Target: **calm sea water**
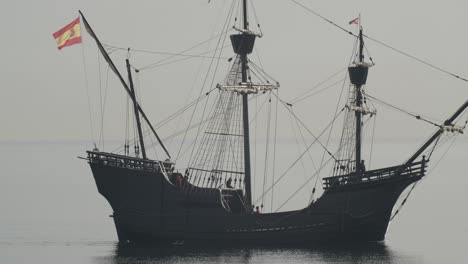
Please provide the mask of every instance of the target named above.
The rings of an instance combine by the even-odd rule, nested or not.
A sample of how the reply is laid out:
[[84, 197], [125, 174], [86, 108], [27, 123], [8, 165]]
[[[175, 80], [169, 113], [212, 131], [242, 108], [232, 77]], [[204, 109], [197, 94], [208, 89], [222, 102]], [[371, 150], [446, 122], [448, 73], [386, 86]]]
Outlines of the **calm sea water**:
[[[0, 143], [1, 174], [0, 195], [0, 263], [197, 263], [465, 263], [468, 246], [468, 210], [466, 204], [468, 200], [468, 141], [463, 139], [458, 141], [440, 164], [416, 189], [404, 209], [391, 224], [385, 242], [359, 245], [328, 245], [299, 248], [250, 248], [190, 249], [179, 247], [161, 249], [140, 247], [119, 248], [112, 220], [109, 216], [112, 212], [106, 201], [98, 194], [90, 171], [85, 161], [75, 158], [86, 151], [85, 143]], [[391, 151], [383, 153], [387, 157], [402, 157], [398, 150], [399, 144], [386, 143]]]

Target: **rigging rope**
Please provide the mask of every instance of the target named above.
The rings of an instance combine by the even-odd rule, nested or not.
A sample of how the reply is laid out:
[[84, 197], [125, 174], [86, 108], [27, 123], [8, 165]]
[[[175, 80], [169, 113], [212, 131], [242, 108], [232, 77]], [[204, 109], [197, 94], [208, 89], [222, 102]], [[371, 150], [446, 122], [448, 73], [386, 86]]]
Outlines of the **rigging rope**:
[[102, 98], [101, 76], [101, 73], [100, 68], [101, 70], [100, 61], [100, 53], [98, 53], [99, 77], [100, 89], [100, 103], [101, 105], [100, 109], [101, 117], [100, 124], [101, 122], [100, 140], [102, 145], [102, 149], [103, 151], [105, 147], [104, 132], [104, 123], [105, 117], [104, 119], [106, 106], [108, 91], [108, 86], [109, 74], [110, 66], [107, 67], [106, 74], [105, 84], [104, 93], [104, 98]]
[[[187, 57], [185, 58], [184, 58], [163, 63], [162, 62], [166, 61], [166, 59], [158, 61], [159, 62], [154, 63], [154, 65], [145, 69], [145, 70], [150, 69], [151, 69], [168, 65], [183, 61], [193, 58], [195, 57]], [[211, 51], [204, 52], [199, 55], [202, 55], [212, 53], [217, 51], [215, 50], [209, 50]], [[216, 56], [209, 56], [206, 58], [213, 59], [217, 58]], [[221, 48], [223, 49], [230, 46], [231, 45], [226, 45]], [[222, 57], [218, 57], [219, 60], [220, 59], [224, 57]]]
[[[196, 81], [198, 80], [198, 76], [199, 76], [202, 70], [202, 65], [203, 67], [204, 60], [201, 60], [196, 74], [195, 76], [197, 76], [193, 82], [189, 93], [186, 98], [185, 103], [188, 101], [191, 96], [192, 92], [194, 89], [196, 85]], [[178, 129], [180, 124], [182, 121], [182, 116], [180, 116], [178, 121], [176, 125], [176, 130]], [[210, 40], [221, 36], [226, 32], [222, 32], [221, 35], [217, 35], [213, 37], [210, 38]], [[181, 147], [177, 156], [176, 157], [175, 161], [177, 161], [179, 158], [180, 151], [182, 148], [182, 144]], [[213, 89], [208, 92], [210, 93], [215, 89], [214, 87]], [[212, 59], [215, 57], [213, 56], [212, 57], [208, 57]], [[229, 32], [229, 28], [227, 31]], [[185, 153], [186, 153], [185, 151], [182, 155]], [[218, 43], [217, 47], [219, 45]], [[203, 86], [202, 89], [203, 91]]]
[[129, 147], [130, 139], [129, 141], [130, 135], [130, 130], [129, 126], [130, 122], [130, 117], [129, 113], [130, 109], [129, 108], [129, 103], [130, 99], [127, 95], [126, 100], [126, 117], [125, 134], [124, 153], [125, 155], [129, 155]]
[[420, 115], [414, 114], [408, 111], [390, 104], [391, 103], [388, 103], [375, 97], [368, 94], [366, 94], [366, 96], [376, 101], [377, 102], [386, 106], [394, 109], [411, 116], [417, 119], [433, 125], [440, 128], [443, 126], [425, 118]]
[[339, 80], [327, 86], [320, 90], [316, 91], [316, 92], [309, 95], [303, 97], [303, 98], [296, 100], [295, 101], [290, 103], [291, 105], [296, 104], [302, 101], [320, 93], [333, 87], [345, 81], [346, 81], [346, 77], [344, 78]]
[[[278, 116], [278, 107], [279, 101], [280, 100], [276, 99], [275, 110], [275, 118], [274, 129], [275, 127], [274, 134], [273, 161], [273, 168], [272, 177], [272, 181], [273, 183], [275, 179], [276, 165], [276, 152], [277, 140], [277, 136]], [[273, 201], [274, 193], [274, 188], [272, 188], [271, 203], [271, 209], [269, 210], [273, 211], [274, 199]], [[279, 96], [279, 92], [278, 90], [278, 94]]]
[[271, 120], [271, 110], [272, 106], [271, 101], [271, 93], [273, 92], [270, 92], [268, 100], [268, 115], [266, 131], [266, 141], [265, 152], [264, 169], [263, 182], [263, 186], [261, 204], [261, 208], [263, 211], [264, 206], [265, 190], [268, 172], [268, 158], [270, 142], [270, 138]]
[[[314, 141], [309, 144], [306, 149], [285, 171], [272, 185], [272, 186], [268, 188], [265, 192], [267, 193], [279, 182], [284, 178], [287, 174], [302, 158], [318, 140], [329, 128], [337, 119], [345, 109], [346, 108], [342, 108], [342, 109], [333, 119], [325, 128], [319, 135], [318, 138], [315, 138]], [[258, 203], [259, 199], [257, 199], [253, 204]], [[283, 103], [282, 100], [278, 98], [283, 105], [284, 105], [284, 101]], [[332, 156], [330, 159], [331, 161], [333, 158], [333, 154]], [[274, 92], [273, 95], [275, 95]]]
[[[406, 203], [411, 194], [415, 188], [419, 183], [419, 181], [414, 184], [413, 185], [408, 193], [405, 197], [402, 202], [397, 209], [393, 215], [391, 216], [390, 221], [392, 221], [398, 214]], [[455, 142], [457, 138], [457, 136], [453, 136], [453, 139], [450, 145], [449, 146], [438, 161], [436, 163], [432, 169], [431, 172], [430, 170], [426, 176], [426, 177], [430, 175], [435, 169], [438, 165], [442, 159], [444, 159], [446, 155], [451, 148]], [[432, 150], [431, 153], [432, 156], [432, 152], [435, 150]]]
[[[338, 112], [345, 88], [346, 84], [346, 81], [343, 81], [342, 86], [338, 100], [335, 108], [335, 112], [334, 115], [336, 116]], [[321, 171], [320, 170], [318, 177], [317, 176], [311, 195], [310, 200], [311, 204], [314, 200], [314, 198], [316, 191], [317, 185], [319, 181]], [[349, 59], [348, 66], [351, 65], [358, 44], [358, 40], [356, 39], [353, 46], [351, 54], [352, 54]], [[333, 133], [334, 124], [332, 124], [328, 134], [326, 145], [328, 148], [331, 139], [332, 131]], [[326, 154], [326, 152], [324, 151], [321, 159], [319, 168], [323, 168], [322, 167]], [[347, 70], [346, 72], [345, 79], [347, 79], [349, 74]], [[320, 184], [322, 185], [322, 183], [320, 180]]]
[[[416, 56], [412, 55], [407, 52], [402, 51], [389, 45], [370, 36], [365, 34], [363, 34], [364, 37], [376, 43], [392, 50], [398, 53], [416, 61], [421, 63], [434, 69], [449, 75], [464, 82], [468, 82], [468, 79], [460, 76], [442, 68], [423, 60], [416, 57]], [[354, 37], [358, 37], [357, 35], [341, 26], [328, 19], [304, 5], [295, 0], [289, 0], [297, 5], [308, 11], [318, 17], [336, 27], [350, 35]]]
[[[218, 41], [216, 46], [215, 55], [217, 50], [220, 50], [218, 59], [214, 69], [214, 72], [212, 76], [211, 85], [208, 87], [213, 87], [214, 80], [218, 69], [221, 55], [222, 51], [225, 46], [224, 44], [226, 40], [226, 36], [229, 30], [223, 30], [224, 34], [224, 39], [223, 34], [219, 35]], [[210, 63], [208, 70], [203, 82], [202, 86], [200, 90], [200, 94], [202, 93], [208, 80], [210, 71], [213, 66], [214, 61], [216, 56], [214, 56]], [[234, 1], [227, 16], [224, 24], [223, 29], [227, 28], [227, 26], [233, 15]], [[185, 134], [178, 152], [177, 157], [179, 156], [183, 147], [187, 134], [186, 132]], [[188, 126], [189, 127], [194, 117], [198, 103], [197, 103], [193, 112], [190, 119]], [[207, 106], [208, 101], [207, 99], [202, 113], [201, 120], [203, 120]], [[200, 132], [200, 126], [195, 139], [194, 147], [198, 139]], [[195, 147], [192, 150], [189, 161], [192, 160], [192, 155], [193, 157]], [[221, 44], [221, 49], [220, 47]]]
[[[228, 32], [232, 30], [233, 29], [228, 29], [225, 33], [223, 30], [223, 32], [197, 44], [187, 49], [177, 53], [159, 52], [154, 51], [142, 50], [141, 49], [137, 50], [132, 49], [132, 50], [140, 52], [144, 52], [148, 53], [159, 54], [171, 55], [171, 56], [164, 59], [148, 65], [142, 67], [138, 70], [144, 70], [152, 68], [157, 66], [161, 66], [160, 64], [163, 62], [168, 60], [174, 57], [180, 56], [184, 56], [189, 58], [198, 57], [199, 57], [207, 53], [214, 52], [212, 51], [196, 55], [190, 55], [184, 54], [184, 53], [194, 49], [204, 44], [209, 42], [213, 39], [217, 38]], [[106, 46], [114, 49], [115, 50], [113, 51], [122, 49], [124, 50], [128, 50], [125, 48], [123, 48], [115, 46], [110, 45], [106, 45]]]
[[83, 68], [85, 80], [86, 93], [87, 97], [88, 107], [88, 114], [90, 125], [90, 133], [93, 144], [96, 146], [96, 141], [94, 138], [94, 133], [92, 117], [92, 113], [91, 108], [92, 108], [89, 91], [89, 84], [87, 72], [86, 63], [86, 59], [85, 54], [84, 45], [81, 45], [82, 49], [82, 54]]
[[303, 100], [307, 98], [316, 94], [316, 93], [307, 96], [303, 98], [302, 97], [306, 95], [306, 94], [315, 90], [330, 80], [344, 71], [348, 69], [348, 66], [344, 68], [335, 73], [324, 80], [318, 83], [311, 88], [291, 100], [290, 99], [290, 104], [294, 104]]
[[[293, 117], [291, 113], [289, 113], [290, 117], [291, 127], [293, 131], [294, 137], [296, 143], [298, 154], [299, 155], [301, 154], [301, 150], [299, 146], [300, 146], [296, 131], [296, 127], [297, 127], [300, 133], [303, 145], [306, 146], [306, 141], [301, 131], [301, 129], [297, 120], [294, 120], [297, 122], [293, 122]], [[304, 172], [303, 177], [304, 175], [304, 179], [307, 183], [306, 175], [307, 171], [303, 161], [301, 158], [300, 162], [301, 166], [302, 167]], [[310, 152], [307, 152], [312, 164], [314, 166], [315, 172], [319, 171], [315, 168], [315, 165], [311, 156]]]
[[101, 149], [101, 145], [102, 147], [101, 151], [104, 151], [103, 132], [104, 134], [103, 117], [103, 109], [102, 90], [102, 82], [101, 73], [100, 56], [100, 52], [98, 48], [97, 50], [97, 54], [98, 72], [99, 92], [99, 98], [100, 108], [99, 106], [101, 121], [101, 125], [99, 134], [98, 145]]
[[[156, 129], [160, 128], [176, 118], [178, 116], [182, 114], [192, 107], [192, 106], [201, 101], [207, 98], [216, 88], [213, 88], [213, 89], [209, 91], [200, 97], [191, 102], [187, 105], [181, 108], [174, 113], [165, 118], [161, 121], [155, 124]], [[123, 146], [120, 146], [112, 151], [113, 153], [120, 152], [122, 147]], [[146, 136], [151, 133], [151, 130], [147, 129], [142, 135]]]
[[257, 21], [257, 26], [259, 30], [261, 35], [263, 35], [263, 34], [260, 24], [256, 11], [254, 4], [254, 1], [252, 0], [250, 0], [251, 5], [253, 12], [256, 23]]
[[332, 158], [329, 158], [318, 171], [314, 174], [295, 192], [282, 204], [277, 208], [275, 212], [277, 212], [283, 207], [292, 199], [306, 186], [307, 186], [308, 183], [315, 178], [317, 178], [319, 171], [321, 171], [323, 167], [324, 167], [329, 164], [331, 160], [332, 162]]
[[[339, 162], [334, 156], [328, 148], [323, 145], [319, 140], [319, 137], [323, 134], [323, 131], [317, 138], [308, 128], [297, 116], [292, 109], [289, 104], [286, 103], [281, 99], [274, 93], [272, 93], [283, 105], [300, 123], [309, 133], [322, 148], [337, 162]], [[342, 109], [342, 110], [343, 111], [345, 108]], [[333, 122], [335, 120], [334, 118]]]
[[[163, 55], [168, 55], [172, 56], [164, 59], [162, 60], [168, 60], [171, 58], [178, 57], [199, 58], [207, 58], [211, 59], [213, 57], [211, 56], [204, 56], [204, 54], [209, 53], [214, 51], [210, 51], [199, 54], [182, 54], [187, 51], [189, 51], [188, 50], [177, 53], [168, 52], [156, 51], [137, 49], [132, 48], [132, 52]], [[120, 50], [127, 51], [128, 48], [120, 47], [108, 44], [102, 44], [107, 48], [111, 48], [114, 50], [112, 51]], [[140, 70], [144, 70], [148, 68], [152, 68], [148, 65], [138, 69]], [[159, 61], [151, 64], [149, 65], [158, 64], [163, 61]], [[228, 59], [230, 58], [224, 57], [221, 59]], [[197, 47], [200, 45], [198, 45], [190, 49], [192, 49]], [[202, 43], [203, 44], [206, 42]]]
[[374, 117], [373, 128], [371, 142], [370, 150], [369, 163], [369, 169], [373, 168], [372, 167], [372, 162], [373, 152], [375, 136], [376, 124], [377, 118], [376, 116]]

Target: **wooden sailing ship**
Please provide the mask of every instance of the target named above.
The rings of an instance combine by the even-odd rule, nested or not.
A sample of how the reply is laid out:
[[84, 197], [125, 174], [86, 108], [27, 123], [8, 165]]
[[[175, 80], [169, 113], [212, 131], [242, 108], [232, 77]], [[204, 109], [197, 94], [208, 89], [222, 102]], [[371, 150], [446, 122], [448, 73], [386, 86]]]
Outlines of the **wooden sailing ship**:
[[[364, 36], [361, 28], [357, 35], [358, 47], [356, 60], [348, 68], [350, 83], [350, 98], [343, 110], [346, 124], [338, 151], [334, 154], [329, 153], [334, 163], [331, 175], [322, 179], [324, 192], [304, 208], [292, 211], [261, 213], [252, 196], [252, 183], [251, 154], [249, 104], [249, 97], [275, 93], [280, 85], [264, 72], [259, 81], [254, 81], [252, 72], [255, 68], [248, 55], [253, 51], [255, 42], [261, 35], [250, 30], [246, 0], [242, 0], [242, 25], [230, 38], [236, 56], [232, 61], [232, 67], [223, 83], [216, 86], [218, 100], [204, 132], [200, 137], [198, 146], [185, 170], [180, 174], [169, 152], [137, 100], [132, 78], [132, 70], [129, 60], [126, 61], [128, 80], [123, 77], [82, 13], [81, 15], [86, 29], [96, 42], [103, 56], [119, 79], [132, 102], [138, 133], [138, 146], [135, 157], [128, 154], [128, 144], [123, 154], [104, 152], [96, 149], [86, 154], [99, 191], [111, 205], [119, 241], [123, 243], [194, 244], [198, 243], [225, 244], [298, 244], [319, 241], [380, 241], [384, 239], [395, 203], [405, 189], [425, 176], [430, 157], [424, 155], [446, 131], [461, 133], [462, 129], [454, 124], [468, 107], [468, 100], [436, 130], [426, 143], [403, 163], [384, 168], [367, 170], [361, 154], [363, 117], [375, 115], [374, 111], [367, 106], [364, 89], [369, 69], [373, 65], [364, 60]], [[145, 122], [167, 156], [163, 161], [148, 158], [145, 146], [145, 136], [141, 122]]]

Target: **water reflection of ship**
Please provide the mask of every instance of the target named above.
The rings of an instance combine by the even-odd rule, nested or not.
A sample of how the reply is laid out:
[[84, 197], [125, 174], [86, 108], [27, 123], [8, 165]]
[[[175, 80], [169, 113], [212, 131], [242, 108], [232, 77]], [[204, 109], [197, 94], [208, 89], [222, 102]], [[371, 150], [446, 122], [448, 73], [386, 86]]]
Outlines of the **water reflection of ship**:
[[[124, 79], [83, 15], [83, 22], [88, 32], [96, 42], [109, 67], [118, 77], [133, 103], [137, 135], [134, 144], [134, 153], [130, 154], [130, 141], [126, 140], [121, 153], [113, 153], [96, 150], [88, 151], [88, 159], [99, 191], [109, 202], [114, 212], [113, 217], [120, 242], [175, 244], [217, 243], [230, 244], [300, 244], [318, 241], [380, 241], [384, 239], [395, 203], [405, 188], [424, 177], [429, 160], [443, 133], [462, 133], [463, 129], [455, 124], [468, 106], [468, 100], [442, 124], [438, 124], [437, 131], [410, 157], [396, 166], [374, 169], [366, 168], [362, 154], [363, 125], [376, 116], [376, 111], [368, 102], [383, 102], [365, 92], [368, 72], [373, 63], [365, 60], [364, 34], [361, 26], [356, 37], [357, 45], [354, 62], [348, 67], [350, 83], [347, 103], [320, 135], [316, 136], [307, 128], [314, 140], [291, 166], [295, 166], [308, 152], [312, 145], [319, 145], [330, 158], [325, 163], [323, 158], [315, 176], [330, 165], [331, 175], [322, 179], [323, 189], [320, 197], [314, 186], [311, 201], [304, 209], [280, 212], [266, 212], [262, 202], [265, 193], [272, 191], [285, 174], [274, 180], [272, 186], [263, 190], [261, 201], [252, 198], [252, 177], [251, 160], [249, 99], [267, 95], [270, 104], [272, 100], [283, 105], [296, 122], [303, 124], [291, 109], [291, 104], [286, 103], [278, 95], [279, 83], [247, 57], [253, 52], [255, 40], [263, 35], [251, 31], [247, 13], [247, 2], [242, 0], [242, 24], [233, 28], [239, 32], [230, 36], [235, 55], [232, 61], [232, 66], [224, 82], [206, 93], [203, 98], [218, 92], [211, 116], [200, 120], [198, 132], [190, 161], [179, 174], [176, 164], [140, 105], [134, 88], [130, 60], [126, 61], [128, 82]], [[338, 151], [333, 152], [319, 139], [342, 114], [345, 122]], [[167, 157], [164, 161], [149, 158], [146, 152], [145, 137], [154, 136]], [[265, 177], [269, 176], [271, 160], [268, 147], [265, 156]], [[269, 121], [267, 129], [267, 143], [273, 134]], [[148, 133], [143, 133], [142, 120], [148, 127]], [[416, 115], [418, 120], [431, 122]], [[255, 205], [260, 207], [259, 212], [254, 211]], [[189, 123], [187, 131], [193, 124]]]
[[218, 247], [161, 247], [155, 248], [151, 246], [116, 246], [115, 253], [111, 260], [107, 258], [102, 262], [120, 264], [133, 263], [137, 259], [143, 259], [148, 262], [169, 263], [197, 263], [201, 262], [206, 263], [244, 263], [242, 264], [271, 262], [272, 258], [278, 262], [311, 263], [367, 263], [370, 261], [373, 263], [391, 264], [398, 263], [422, 263], [418, 256], [398, 254], [383, 243], [358, 243], [356, 244], [329, 244], [315, 245], [307, 247], [303, 246], [285, 247], [245, 247], [237, 246], [226, 248], [222, 246]]

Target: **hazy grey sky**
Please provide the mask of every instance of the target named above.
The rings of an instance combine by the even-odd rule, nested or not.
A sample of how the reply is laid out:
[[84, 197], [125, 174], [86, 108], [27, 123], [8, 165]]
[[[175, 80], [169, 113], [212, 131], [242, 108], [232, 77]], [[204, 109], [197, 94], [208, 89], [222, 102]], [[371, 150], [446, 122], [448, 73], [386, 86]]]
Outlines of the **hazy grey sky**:
[[[85, 55], [90, 93], [94, 100], [99, 92], [97, 50], [89, 37], [83, 33], [85, 46], [76, 45], [58, 52], [52, 33], [69, 23], [78, 16], [78, 9], [82, 10], [103, 42], [123, 47], [158, 51], [177, 52], [209, 38], [212, 32], [219, 32], [230, 0], [212, 0], [210, 5], [206, 0], [100, 1], [80, 1], [60, 0], [19, 1], [2, 1], [0, 19], [3, 55], [0, 64], [2, 80], [0, 102], [0, 141], [89, 139], [90, 134], [83, 64], [83, 51]], [[367, 34], [460, 75], [468, 77], [468, 37], [466, 33], [468, 2], [461, 0], [431, 1], [423, 0], [401, 0], [385, 1], [367, 0], [345, 1], [318, 1], [302, 0], [301, 2], [346, 28], [354, 29], [346, 23], [361, 13]], [[349, 59], [353, 42], [352, 38], [302, 9], [288, 0], [254, 0], [256, 10], [265, 36], [257, 42], [264, 68], [282, 84], [281, 96], [289, 100], [344, 67]], [[468, 84], [408, 59], [367, 40], [367, 45], [377, 65], [371, 69], [368, 85], [369, 93], [412, 110], [443, 119], [468, 98]], [[194, 81], [199, 58], [183, 63], [141, 72], [143, 103], [149, 116], [156, 122], [182, 106]], [[336, 103], [334, 92], [318, 99], [312, 99], [296, 108], [312, 124], [327, 124]], [[118, 139], [123, 133], [118, 128], [124, 122], [122, 110], [109, 111], [105, 114], [109, 119], [106, 124], [109, 138]], [[118, 109], [124, 105], [123, 91], [114, 77], [109, 75], [109, 109]], [[404, 127], [389, 132], [383, 119], [379, 119], [383, 136], [408, 134], [417, 135], [419, 131], [405, 131]], [[135, 65], [142, 65], [165, 57], [153, 55], [145, 58], [139, 55], [131, 55]], [[124, 66], [125, 53], [115, 52], [116, 65]], [[417, 126], [425, 136], [432, 130], [426, 126]], [[228, 64], [222, 61], [219, 73], [226, 72]], [[94, 121], [98, 120], [98, 107], [94, 102]], [[100, 60], [102, 72], [106, 69]], [[223, 81], [221, 73], [217, 81]], [[228, 47], [226, 56], [232, 52]]]
[[[27, 1], [0, 1], [0, 27], [2, 55], [0, 62], [1, 89], [0, 104], [0, 142], [17, 141], [31, 141], [98, 140], [100, 119], [99, 102], [100, 92], [105, 88], [107, 68], [90, 37], [83, 31], [84, 43], [58, 51], [52, 34], [78, 17], [78, 10], [82, 10], [102, 42], [122, 47], [165, 52], [179, 52], [205, 40], [220, 32], [231, 0], [191, 0], [148, 0], [144, 1], [90, 0], [55, 0]], [[468, 77], [467, 0], [395, 0], [389, 1], [367, 0], [344, 1], [328, 0], [297, 0], [351, 31], [356, 28], [347, 24], [361, 12], [366, 34], [462, 76]], [[281, 83], [280, 96], [288, 101], [347, 66], [353, 45], [353, 38], [287, 0], [253, 0], [265, 36], [256, 43], [264, 69]], [[468, 84], [416, 62], [370, 41], [365, 42], [377, 65], [371, 69], [366, 89], [368, 93], [414, 112], [443, 120], [468, 98]], [[141, 72], [138, 78], [143, 106], [148, 115], [155, 123], [179, 109], [198, 95], [209, 60], [192, 59], [187, 61]], [[377, 106], [378, 112], [376, 138], [407, 140], [412, 144], [395, 144], [387, 142], [376, 144], [373, 167], [394, 165], [410, 156], [421, 141], [434, 131], [434, 127]], [[294, 110], [314, 133], [320, 132], [333, 116], [340, 89], [337, 87], [295, 105]], [[105, 129], [105, 138], [123, 141], [124, 136], [126, 95], [114, 75], [110, 73], [108, 82]], [[16, 159], [23, 162], [24, 156], [34, 160], [35, 175], [50, 176], [49, 159], [56, 150], [71, 168], [80, 162], [73, 158], [92, 146], [90, 141], [87, 146], [68, 152], [55, 148], [38, 158], [38, 150], [25, 145], [16, 151], [4, 146], [1, 153], [16, 160], [5, 162], [14, 171], [18, 170]], [[433, 190], [451, 190], [446, 176], [463, 174], [461, 165], [466, 161], [467, 134], [458, 138], [463, 141], [440, 169], [441, 182], [431, 181]], [[285, 151], [281, 145], [278, 154], [277, 176], [299, 156], [295, 148]], [[288, 178], [287, 186], [278, 197], [278, 203], [304, 183], [304, 178], [295, 171]], [[131, 57], [132, 63], [138, 67], [163, 59], [162, 55], [133, 53]], [[111, 54], [116, 64], [124, 74], [126, 52], [118, 51]], [[223, 80], [229, 66], [226, 60], [221, 60], [214, 84]], [[90, 130], [85, 76], [88, 81], [93, 125], [92, 136]], [[310, 190], [305, 189], [294, 199], [295, 205], [308, 201]], [[435, 192], [427, 192], [428, 197], [420, 196], [430, 202], [418, 203], [432, 207], [445, 200], [432, 201]], [[286, 120], [279, 125], [279, 132], [289, 132], [291, 124], [287, 114], [282, 113]], [[212, 49], [216, 41], [189, 53], [196, 54]], [[174, 131], [174, 125], [158, 130], [163, 138]], [[263, 163], [254, 162], [254, 172], [263, 174]], [[253, 182], [259, 195], [262, 177], [257, 176]], [[322, 149], [318, 146], [313, 154], [316, 161], [320, 161]], [[262, 146], [257, 149], [252, 146], [252, 157], [261, 156]], [[8, 181], [6, 194], [17, 195], [18, 188], [9, 188]], [[168, 144], [171, 154], [177, 153], [177, 144]], [[232, 56], [232, 50], [229, 46], [223, 54], [224, 58]], [[12, 177], [13, 181], [22, 181], [31, 177]], [[187, 163], [179, 160], [177, 168], [184, 168]], [[251, 59], [259, 64], [257, 54], [252, 54]], [[47, 178], [32, 177], [48, 183]], [[369, 148], [364, 147], [366, 162]], [[302, 174], [301, 167], [296, 165], [296, 170]], [[17, 174], [5, 173], [6, 177]], [[19, 196], [27, 199], [29, 194]]]

